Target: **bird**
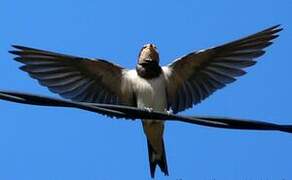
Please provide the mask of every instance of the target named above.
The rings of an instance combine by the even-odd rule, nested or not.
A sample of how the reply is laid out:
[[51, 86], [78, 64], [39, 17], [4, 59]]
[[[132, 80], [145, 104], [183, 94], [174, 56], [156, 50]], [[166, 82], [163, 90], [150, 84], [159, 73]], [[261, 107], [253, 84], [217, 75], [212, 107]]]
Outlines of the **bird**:
[[[14, 59], [23, 64], [20, 69], [28, 73], [30, 77], [37, 80], [41, 85], [46, 87], [51, 91], [58, 94], [62, 97], [74, 101], [82, 102], [110, 104], [131, 106], [152, 111], [162, 111], [176, 114], [196, 105], [208, 97], [216, 91], [237, 80], [238, 77], [246, 74], [245, 68], [255, 65], [257, 63], [256, 59], [265, 53], [265, 49], [273, 43], [272, 41], [279, 36], [278, 34], [282, 29], [279, 24], [265, 29], [256, 33], [234, 41], [217, 46], [192, 52], [177, 58], [169, 64], [164, 66], [160, 66], [160, 57], [157, 47], [153, 44], [147, 44], [142, 47], [138, 55], [136, 67], [132, 69], [128, 69], [104, 59], [96, 58], [87, 58], [69, 55], [17, 45], [11, 45], [14, 49], [9, 52], [15, 55]], [[164, 140], [164, 126], [165, 122], [152, 119], [141, 119], [142, 125], [147, 142], [151, 179], [155, 177], [156, 166], [159, 166], [164, 175], [169, 176]]]

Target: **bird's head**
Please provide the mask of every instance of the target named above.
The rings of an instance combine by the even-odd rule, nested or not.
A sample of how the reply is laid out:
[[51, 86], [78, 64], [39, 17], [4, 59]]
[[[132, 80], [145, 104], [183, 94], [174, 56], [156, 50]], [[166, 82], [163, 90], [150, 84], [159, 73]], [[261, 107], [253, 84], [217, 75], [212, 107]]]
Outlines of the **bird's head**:
[[159, 54], [155, 45], [153, 44], [148, 44], [144, 45], [140, 51], [138, 59], [138, 64], [141, 65], [145, 65], [152, 64], [159, 65]]

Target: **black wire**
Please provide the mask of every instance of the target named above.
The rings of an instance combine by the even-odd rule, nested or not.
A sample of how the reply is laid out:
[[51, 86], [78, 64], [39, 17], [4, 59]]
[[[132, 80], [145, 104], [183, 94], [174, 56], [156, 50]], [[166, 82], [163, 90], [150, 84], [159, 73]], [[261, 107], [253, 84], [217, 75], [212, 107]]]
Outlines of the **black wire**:
[[119, 118], [132, 119], [151, 119], [173, 121], [177, 121], [189, 123], [199, 125], [211, 127], [232, 129], [245, 130], [274, 130], [292, 133], [292, 125], [281, 125], [260, 121], [248, 120], [244, 119], [230, 118], [211, 116], [185, 116], [177, 115], [169, 113], [140, 109], [133, 107], [117, 105], [105, 104], [92, 103], [76, 102], [48, 97], [24, 93], [16, 92], [4, 91], [0, 91], [0, 99], [13, 102], [32, 105], [60, 107], [75, 108], [97, 113], [111, 117]]

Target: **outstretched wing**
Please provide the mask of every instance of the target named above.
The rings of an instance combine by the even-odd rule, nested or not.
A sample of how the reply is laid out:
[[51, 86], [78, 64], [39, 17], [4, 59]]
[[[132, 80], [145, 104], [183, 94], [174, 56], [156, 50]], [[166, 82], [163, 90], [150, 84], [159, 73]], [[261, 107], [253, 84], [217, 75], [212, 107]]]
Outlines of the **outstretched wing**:
[[277, 33], [282, 30], [278, 25], [277, 25], [247, 37], [216, 47], [204, 50], [193, 52], [176, 60], [167, 66], [163, 68], [167, 83], [168, 103], [168, 107], [172, 109], [174, 113], [179, 112], [191, 107], [205, 99], [215, 91], [222, 88], [227, 84], [234, 82], [236, 77], [241, 76], [245, 74], [244, 68], [254, 65], [256, 63], [255, 58], [262, 56], [266, 52], [262, 50], [273, 43], [270, 41], [278, 37]]
[[20, 69], [28, 73], [32, 78], [37, 79], [40, 84], [47, 87], [52, 92], [60, 94], [62, 97], [77, 101], [96, 103], [121, 104], [133, 105], [133, 94], [127, 85], [127, 79], [123, 75], [127, 70], [119, 66], [104, 60], [98, 59], [89, 59], [62, 54], [15, 45], [13, 47], [17, 49], [9, 52], [18, 56], [13, 59], [24, 64]]

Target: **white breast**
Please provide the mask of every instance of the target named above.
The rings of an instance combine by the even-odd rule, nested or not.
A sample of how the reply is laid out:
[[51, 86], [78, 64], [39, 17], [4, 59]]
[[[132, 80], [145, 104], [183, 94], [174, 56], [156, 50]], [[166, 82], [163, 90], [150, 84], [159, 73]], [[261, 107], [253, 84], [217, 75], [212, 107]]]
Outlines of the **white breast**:
[[129, 70], [126, 75], [129, 80], [137, 99], [137, 104], [138, 108], [143, 108], [148, 107], [146, 108], [151, 108], [154, 110], [160, 111], [164, 111], [167, 107], [166, 94], [165, 83], [165, 79], [162, 73], [158, 78], [148, 79], [141, 78], [137, 73], [136, 70]]

